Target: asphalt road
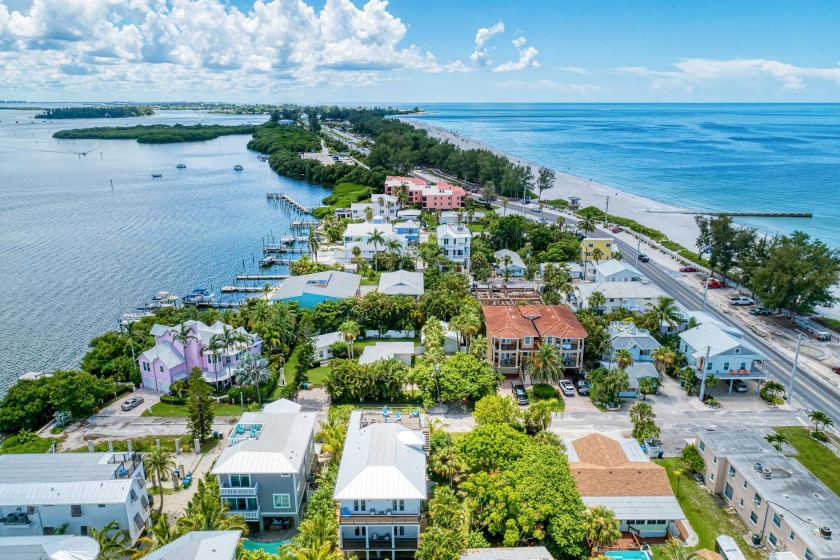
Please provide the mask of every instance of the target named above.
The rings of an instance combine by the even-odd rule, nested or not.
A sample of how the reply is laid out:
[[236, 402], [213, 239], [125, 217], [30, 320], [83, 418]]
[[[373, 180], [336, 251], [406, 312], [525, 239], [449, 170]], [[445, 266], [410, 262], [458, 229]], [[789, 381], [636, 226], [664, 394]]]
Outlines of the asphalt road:
[[[793, 397], [809, 410], [820, 410], [840, 423], [840, 397], [834, 388], [830, 386], [814, 375], [799, 367]], [[744, 332], [744, 339], [772, 361], [768, 373], [770, 378], [789, 386], [792, 361], [786, 354], [777, 351], [773, 344], [749, 331], [745, 325], [733, 322], [731, 318], [717, 311], [713, 306], [707, 305], [706, 312], [725, 324], [735, 327]], [[685, 286], [672, 276], [670, 272], [654, 262], [643, 263], [639, 262], [636, 266], [655, 284], [689, 310], [700, 310], [702, 303], [702, 295]], [[534, 204], [524, 205], [510, 201], [506, 212], [525, 215], [528, 219], [536, 220], [542, 217], [553, 223], [562, 215], [568, 223], [575, 224], [578, 220], [545, 207], [541, 215], [532, 211]], [[623, 255], [636, 256], [637, 248], [617, 239], [619, 249]], [[596, 234], [614, 237], [610, 232], [599, 229]], [[472, 195], [479, 200], [481, 195]]]

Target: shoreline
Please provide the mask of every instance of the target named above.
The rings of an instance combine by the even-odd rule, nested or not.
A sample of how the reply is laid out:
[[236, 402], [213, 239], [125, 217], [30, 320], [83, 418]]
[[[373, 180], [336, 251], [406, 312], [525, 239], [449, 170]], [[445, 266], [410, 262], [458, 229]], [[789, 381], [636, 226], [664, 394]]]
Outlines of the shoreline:
[[[665, 234], [669, 240], [676, 242], [690, 250], [697, 252], [696, 242], [699, 232], [691, 209], [663, 203], [563, 171], [555, 170], [555, 184], [541, 193], [544, 199], [567, 199], [571, 196], [579, 196], [581, 207], [594, 206], [604, 210], [609, 196], [609, 215], [618, 216], [634, 220], [644, 225], [658, 230]], [[472, 149], [485, 150], [506, 158], [514, 164], [529, 167], [536, 173], [542, 166], [534, 162], [512, 155], [478, 140], [463, 136], [451, 130], [408, 117], [399, 117], [400, 121], [425, 131], [432, 137], [466, 150]], [[668, 216], [668, 220], [662, 220], [663, 216]]]

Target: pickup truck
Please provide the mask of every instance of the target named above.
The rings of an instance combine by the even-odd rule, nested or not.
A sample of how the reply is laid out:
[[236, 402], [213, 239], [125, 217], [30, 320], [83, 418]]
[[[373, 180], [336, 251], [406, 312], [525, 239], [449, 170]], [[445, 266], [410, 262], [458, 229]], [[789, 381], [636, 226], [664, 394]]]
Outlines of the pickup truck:
[[740, 296], [729, 299], [730, 305], [736, 306], [740, 306], [755, 305], [754, 299], [747, 296]]

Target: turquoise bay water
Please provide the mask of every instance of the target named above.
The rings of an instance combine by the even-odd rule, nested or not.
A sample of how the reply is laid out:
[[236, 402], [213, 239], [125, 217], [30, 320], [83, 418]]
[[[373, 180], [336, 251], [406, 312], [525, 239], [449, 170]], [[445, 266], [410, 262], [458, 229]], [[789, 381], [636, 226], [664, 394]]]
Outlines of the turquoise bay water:
[[[142, 145], [132, 141], [79, 140], [56, 142], [50, 138], [55, 129], [129, 124], [214, 122], [232, 124], [263, 121], [262, 117], [213, 115], [189, 112], [167, 112], [146, 119], [80, 120], [31, 123], [34, 112], [4, 110], [0, 112], [0, 312], [0, 394], [22, 372], [77, 366], [91, 338], [117, 326], [118, 319], [163, 289], [181, 295], [200, 287], [212, 287], [216, 293], [239, 273], [257, 273], [263, 237], [287, 234], [293, 213], [266, 201], [265, 192], [284, 191], [305, 205], [317, 205], [330, 191], [318, 186], [278, 177], [246, 147], [249, 136], [223, 137], [209, 142], [166, 145]], [[67, 151], [85, 151], [98, 148], [82, 158]], [[244, 172], [233, 171], [235, 164], [243, 164]], [[186, 163], [187, 169], [176, 169], [177, 163]]]
[[422, 106], [430, 113], [417, 118], [475, 139], [522, 158], [656, 200], [693, 209], [728, 211], [781, 211], [814, 212], [813, 219], [771, 218], [750, 218], [739, 221], [766, 232], [803, 230], [835, 247], [840, 247], [840, 130], [840, 105], [782, 104], [435, 104]]

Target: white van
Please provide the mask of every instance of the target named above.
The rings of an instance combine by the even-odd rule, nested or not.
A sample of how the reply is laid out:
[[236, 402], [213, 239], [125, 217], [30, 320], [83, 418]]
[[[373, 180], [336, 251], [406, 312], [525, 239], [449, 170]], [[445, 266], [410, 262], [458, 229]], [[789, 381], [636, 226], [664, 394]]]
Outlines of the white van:
[[725, 560], [746, 560], [746, 559], [733, 537], [726, 535], [721, 535], [716, 538], [715, 549]]

